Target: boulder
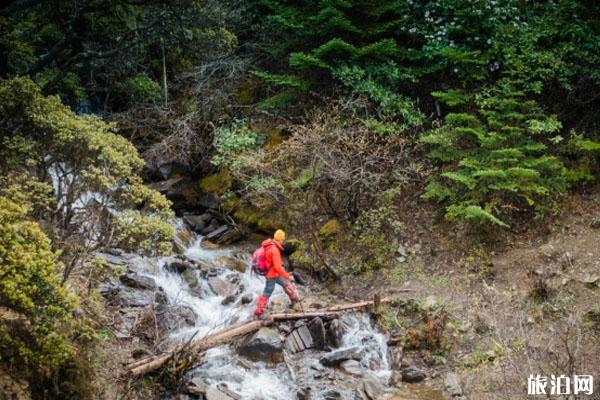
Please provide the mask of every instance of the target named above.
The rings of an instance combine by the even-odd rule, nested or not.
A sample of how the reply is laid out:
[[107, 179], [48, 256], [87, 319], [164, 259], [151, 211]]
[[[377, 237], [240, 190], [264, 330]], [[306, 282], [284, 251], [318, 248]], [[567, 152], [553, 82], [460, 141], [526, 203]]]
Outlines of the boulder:
[[[227, 227], [225, 226], [221, 226], [221, 224], [218, 220], [214, 219], [212, 219], [201, 232], [204, 235], [208, 235], [214, 231], [220, 228]], [[214, 235], [210, 238], [215, 239], [220, 235]], [[224, 231], [220, 233], [222, 234]]]
[[311, 394], [312, 389], [309, 387], [305, 387], [301, 388], [297, 391], [296, 398], [299, 400], [311, 400], [312, 397]]
[[197, 271], [193, 269], [188, 269], [181, 274], [182, 279], [187, 283], [189, 287], [191, 292], [192, 292], [199, 297], [203, 296], [202, 295], [202, 290], [198, 276]]
[[156, 313], [156, 317], [159, 327], [165, 331], [172, 331], [188, 326], [193, 326], [196, 322], [196, 316], [194, 311], [189, 307], [181, 305], [169, 305], [167, 306], [162, 306], [157, 308]]
[[223, 235], [230, 229], [228, 225], [223, 225], [219, 226], [219, 222], [215, 220], [213, 220], [209, 226], [210, 230], [205, 233], [204, 231], [202, 232], [206, 235], [206, 239], [210, 241], [216, 241], [218, 244], [218, 239]]
[[408, 383], [415, 383], [423, 381], [425, 378], [425, 373], [421, 369], [414, 365], [408, 365], [401, 368], [402, 380]]
[[347, 374], [359, 377], [363, 375], [363, 371], [359, 361], [358, 361], [351, 359], [352, 360], [347, 360], [340, 363], [340, 369]]
[[201, 215], [189, 214], [185, 214], [183, 217], [184, 222], [193, 230], [197, 232], [202, 232], [209, 224], [212, 218], [211, 214], [206, 213]]
[[463, 391], [458, 375], [450, 371], [446, 376], [444, 380], [444, 386], [447, 392], [453, 397], [459, 397], [463, 395]]
[[343, 324], [337, 319], [333, 319], [329, 324], [327, 331], [327, 344], [334, 348], [339, 348], [342, 344], [343, 336], [345, 329]]
[[230, 256], [223, 255], [225, 256], [220, 256], [215, 258], [214, 262], [218, 265], [243, 273], [247, 270], [247, 264], [243, 260]]
[[323, 350], [325, 348], [326, 336], [325, 328], [323, 322], [321, 318], [318, 317], [311, 320], [308, 324], [308, 329], [312, 338], [314, 348], [319, 350]]
[[154, 304], [154, 295], [147, 291], [131, 290], [125, 290], [119, 292], [120, 303], [122, 307], [145, 307]]
[[263, 361], [275, 363], [282, 362], [283, 360], [283, 343], [279, 334], [275, 329], [263, 327], [254, 334], [249, 336], [242, 340], [238, 346], [238, 353], [243, 356], [255, 361]]
[[342, 395], [339, 391], [335, 390], [329, 390], [327, 391], [322, 393], [322, 399], [325, 400], [338, 400], [342, 399]]
[[363, 381], [363, 389], [368, 399], [373, 400], [377, 400], [381, 399], [384, 391], [384, 387], [376, 378], [372, 376], [367, 376]]
[[225, 297], [232, 295], [235, 291], [235, 285], [217, 276], [208, 278], [208, 284], [211, 290], [217, 295]]
[[190, 269], [194, 269], [194, 266], [189, 262], [184, 260], [178, 259], [176, 259], [165, 265], [165, 269], [171, 272], [175, 272], [180, 274]]
[[236, 300], [236, 296], [234, 295], [229, 295], [222, 300], [221, 305], [228, 305], [235, 302]]
[[123, 284], [129, 287], [134, 288], [145, 290], [152, 290], [156, 289], [156, 284], [154, 279], [136, 273], [131, 271], [127, 271], [127, 272], [120, 276], [119, 279]]
[[242, 296], [241, 300], [241, 304], [246, 305], [246, 304], [250, 304], [253, 301], [254, 297], [252, 294], [246, 294]]
[[347, 360], [352, 359], [359, 361], [363, 358], [363, 349], [357, 346], [351, 347], [335, 350], [325, 354], [319, 361], [322, 364], [326, 366], [334, 366], [339, 365], [343, 361]]
[[310, 331], [306, 325], [301, 325], [296, 329], [292, 331], [290, 335], [288, 335], [285, 341], [286, 348], [292, 353], [296, 353], [313, 347], [314, 345], [312, 337]]

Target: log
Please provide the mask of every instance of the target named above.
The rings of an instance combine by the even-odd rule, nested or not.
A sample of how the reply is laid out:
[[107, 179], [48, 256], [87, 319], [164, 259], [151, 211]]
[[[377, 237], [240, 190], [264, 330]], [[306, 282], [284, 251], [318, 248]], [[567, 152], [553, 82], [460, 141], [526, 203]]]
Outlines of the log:
[[[327, 318], [334, 318], [339, 316], [342, 312], [367, 307], [373, 305], [373, 301], [363, 301], [355, 303], [345, 304], [325, 309], [313, 311], [292, 313], [283, 313], [273, 314], [261, 320], [254, 320], [242, 322], [209, 335], [186, 345], [193, 352], [201, 352], [209, 349], [229, 342], [240, 337], [256, 331], [262, 327], [271, 325], [276, 322], [304, 319], [311, 319], [316, 317]], [[169, 351], [140, 360], [130, 364], [125, 368], [135, 377], [139, 377], [160, 368], [175, 354], [182, 349], [179, 347]], [[390, 298], [382, 298], [379, 303], [387, 303], [393, 300]]]

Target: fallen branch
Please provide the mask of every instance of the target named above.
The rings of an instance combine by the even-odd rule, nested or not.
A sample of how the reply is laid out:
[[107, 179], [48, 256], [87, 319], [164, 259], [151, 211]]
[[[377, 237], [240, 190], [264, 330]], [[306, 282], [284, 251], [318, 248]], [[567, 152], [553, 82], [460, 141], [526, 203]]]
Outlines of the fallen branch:
[[[273, 314], [261, 320], [253, 320], [240, 323], [209, 335], [203, 338], [186, 344], [160, 354], [137, 361], [127, 366], [127, 370], [134, 376], [141, 376], [161, 368], [169, 359], [182, 350], [183, 347], [190, 347], [186, 351], [195, 352], [202, 352], [216, 346], [230, 342], [235, 339], [256, 331], [262, 327], [271, 325], [275, 322], [303, 319], [311, 319], [316, 317], [327, 318], [334, 318], [339, 316], [341, 312], [355, 309], [364, 308], [373, 305], [373, 301], [363, 301], [361, 302], [346, 304], [320, 310], [306, 312]], [[390, 298], [382, 298], [379, 303], [387, 303], [393, 300]]]

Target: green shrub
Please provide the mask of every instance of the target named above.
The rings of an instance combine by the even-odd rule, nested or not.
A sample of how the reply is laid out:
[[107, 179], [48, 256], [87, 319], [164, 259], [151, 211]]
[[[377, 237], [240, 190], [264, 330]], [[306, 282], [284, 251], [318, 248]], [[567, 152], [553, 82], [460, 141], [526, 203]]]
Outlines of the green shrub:
[[561, 125], [554, 116], [546, 116], [534, 100], [530, 100], [510, 82], [504, 81], [477, 97], [472, 109], [467, 108], [464, 112], [448, 114], [442, 127], [428, 132], [421, 137], [421, 141], [432, 146], [429, 157], [439, 161], [443, 167], [441, 174], [430, 182], [423, 196], [426, 199], [434, 199], [446, 204], [446, 216], [452, 220], [464, 220], [475, 223], [489, 223], [508, 228], [510, 219], [519, 213], [543, 210], [554, 196], [563, 192], [567, 184], [564, 166], [560, 159], [552, 154], [551, 147], [563, 139], [558, 133]]
[[76, 299], [67, 289], [61, 286], [61, 266], [58, 260], [59, 253], [51, 249], [50, 241], [37, 224], [27, 218], [28, 208], [16, 203], [4, 196], [0, 196], [0, 336], [1, 361], [16, 365], [23, 363], [30, 368], [57, 367], [73, 353], [64, 331], [71, 319], [71, 315]]

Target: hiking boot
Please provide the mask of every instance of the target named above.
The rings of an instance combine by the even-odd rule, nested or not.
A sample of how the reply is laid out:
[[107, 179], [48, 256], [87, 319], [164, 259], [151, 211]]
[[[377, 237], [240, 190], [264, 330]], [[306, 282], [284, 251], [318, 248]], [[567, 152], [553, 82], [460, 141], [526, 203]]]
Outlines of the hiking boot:
[[257, 301], [256, 308], [254, 312], [254, 315], [258, 317], [262, 316], [264, 312], [268, 302], [268, 297], [264, 296], [260, 296]]

